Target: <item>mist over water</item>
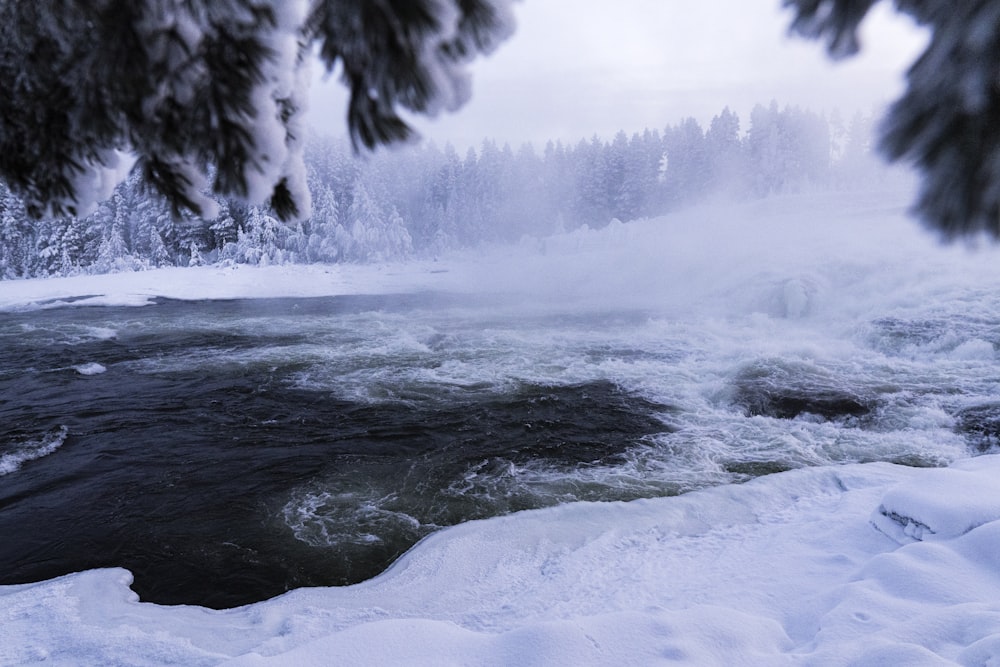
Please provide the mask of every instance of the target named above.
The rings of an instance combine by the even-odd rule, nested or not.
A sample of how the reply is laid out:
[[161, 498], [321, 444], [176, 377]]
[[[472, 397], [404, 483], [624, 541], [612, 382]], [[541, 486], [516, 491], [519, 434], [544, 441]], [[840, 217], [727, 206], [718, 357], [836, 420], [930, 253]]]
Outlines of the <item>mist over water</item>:
[[791, 199], [735, 209], [703, 209], [677, 217], [584, 230], [438, 266], [410, 281], [420, 292], [325, 297], [181, 302], [163, 298], [146, 307], [52, 307], [0, 314], [0, 534], [0, 583], [29, 582], [91, 567], [125, 566], [135, 573], [134, 588], [144, 600], [226, 607], [266, 598], [298, 586], [347, 584], [375, 576], [425, 534], [462, 521], [565, 502], [622, 500], [674, 494], [796, 467], [879, 460], [930, 466], [995, 447], [1000, 428], [996, 347], [1000, 340], [1000, 282], [988, 254], [938, 248], [879, 198], [837, 203], [835, 216], [812, 200]]

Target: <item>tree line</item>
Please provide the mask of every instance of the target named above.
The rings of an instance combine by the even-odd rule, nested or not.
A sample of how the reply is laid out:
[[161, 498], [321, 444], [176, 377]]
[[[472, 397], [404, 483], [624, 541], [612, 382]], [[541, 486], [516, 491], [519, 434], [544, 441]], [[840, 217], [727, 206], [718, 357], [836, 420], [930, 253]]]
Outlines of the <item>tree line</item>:
[[137, 169], [90, 216], [31, 219], [18, 198], [0, 184], [0, 279], [99, 273], [215, 263], [249, 264], [384, 261], [435, 255], [448, 249], [517, 240], [526, 235], [542, 236], [583, 226], [600, 227], [615, 219], [626, 221], [655, 215], [712, 198], [742, 200], [803, 191], [870, 187], [885, 174], [880, 162], [871, 155], [872, 117], [859, 113], [846, 122], [836, 113], [828, 115], [774, 103], [754, 107], [745, 132], [737, 115], [726, 107], [704, 128], [692, 117], [662, 129], [627, 135], [621, 131], [608, 142], [596, 136], [572, 145], [549, 141], [540, 154], [529, 144], [516, 149], [487, 140], [461, 155], [452, 147], [427, 144], [357, 157], [345, 141], [313, 135], [304, 142], [307, 179], [314, 206], [310, 219], [284, 224], [272, 209], [217, 197], [219, 215], [207, 221], [177, 210], [150, 189]]

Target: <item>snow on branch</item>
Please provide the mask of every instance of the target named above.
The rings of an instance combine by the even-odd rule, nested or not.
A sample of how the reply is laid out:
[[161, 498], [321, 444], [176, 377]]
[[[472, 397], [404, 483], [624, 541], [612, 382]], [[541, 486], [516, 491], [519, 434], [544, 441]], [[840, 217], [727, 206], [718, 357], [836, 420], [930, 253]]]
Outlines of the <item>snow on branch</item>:
[[6, 93], [0, 105], [0, 177], [23, 198], [31, 215], [86, 215], [109, 191], [106, 174], [115, 167], [116, 151], [133, 152], [146, 181], [167, 197], [175, 211], [186, 209], [208, 218], [216, 217], [211, 193], [270, 205], [281, 218], [307, 218], [310, 206], [301, 153], [308, 62], [314, 42], [328, 68], [340, 62], [352, 94], [348, 122], [357, 143], [367, 147], [402, 139], [411, 133], [397, 113], [397, 106], [425, 113], [458, 108], [470, 93], [464, 66], [475, 54], [489, 51], [512, 30], [507, 0], [39, 0], [0, 4], [0, 86]]
[[[925, 51], [908, 71], [906, 92], [891, 108], [881, 126], [880, 150], [890, 159], [912, 162], [922, 174], [921, 190], [915, 209], [924, 222], [948, 239], [979, 234], [1000, 239], [1000, 125], [995, 121], [1000, 115], [1000, 4], [992, 0], [895, 0], [896, 8], [930, 29], [931, 38]], [[877, 0], [784, 0], [794, 13], [792, 30], [804, 36], [825, 40], [829, 51], [834, 57], [850, 55], [859, 49], [857, 27]]]

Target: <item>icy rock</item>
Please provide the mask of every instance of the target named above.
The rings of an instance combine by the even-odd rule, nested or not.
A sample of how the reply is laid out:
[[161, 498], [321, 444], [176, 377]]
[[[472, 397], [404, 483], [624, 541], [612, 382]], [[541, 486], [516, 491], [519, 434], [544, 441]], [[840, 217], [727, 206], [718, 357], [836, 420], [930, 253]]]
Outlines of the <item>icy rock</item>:
[[99, 363], [93, 362], [82, 364], [73, 367], [80, 375], [96, 375], [106, 372], [106, 367]]
[[930, 470], [915, 480], [903, 483], [887, 491], [870, 519], [875, 528], [901, 544], [917, 541], [951, 539], [965, 534], [973, 529], [990, 522], [1000, 520], [1000, 478], [996, 473], [996, 465], [1000, 463], [1000, 455], [992, 455], [960, 462], [949, 468]]

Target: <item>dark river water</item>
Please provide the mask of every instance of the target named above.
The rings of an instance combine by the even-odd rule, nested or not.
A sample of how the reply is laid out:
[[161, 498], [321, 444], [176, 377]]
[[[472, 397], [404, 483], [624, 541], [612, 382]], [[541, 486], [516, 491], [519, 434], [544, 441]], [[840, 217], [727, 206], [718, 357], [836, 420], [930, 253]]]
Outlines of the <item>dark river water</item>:
[[134, 589], [143, 600], [224, 608], [261, 600], [297, 587], [347, 584], [373, 577], [427, 533], [458, 522], [575, 500], [622, 500], [675, 493], [801, 466], [876, 459], [930, 466], [995, 446], [1000, 415], [993, 347], [1000, 339], [1000, 322], [955, 312], [879, 316], [833, 332], [821, 323], [798, 329], [815, 347], [784, 347], [772, 323], [758, 319], [678, 321], [651, 312], [606, 310], [581, 314], [541, 314], [509, 304], [436, 294], [193, 302], [161, 300], [145, 307], [58, 307], [0, 314], [0, 584], [31, 582], [89, 568], [121, 566], [135, 573]]
[[[660, 416], [665, 407], [631, 394], [606, 380], [558, 386], [523, 383], [496, 392], [485, 386], [418, 400], [373, 401], [338, 397], [326, 389], [297, 386], [294, 378], [316, 360], [290, 355], [277, 361], [267, 351], [308, 346], [313, 331], [292, 325], [288, 334], [239, 330], [247, 318], [286, 321], [390, 311], [398, 314], [421, 306], [419, 297], [351, 298], [195, 303], [163, 301], [145, 308], [68, 308], [2, 315], [0, 446], [10, 473], [0, 478], [0, 583], [34, 581], [85, 568], [124, 565], [136, 574], [135, 588], [145, 600], [224, 607], [254, 601], [300, 586], [353, 583], [375, 575], [415, 541], [438, 526], [545, 504], [547, 500], [514, 494], [463, 494], [468, 475], [502, 476], [505, 468], [539, 462], [566, 469], [612, 461], [645, 436], [669, 430]], [[288, 499], [303, 488], [321, 494], [310, 496], [311, 510], [335, 516], [335, 535], [323, 524], [310, 531]], [[173, 363], [196, 356], [198, 363]]]

